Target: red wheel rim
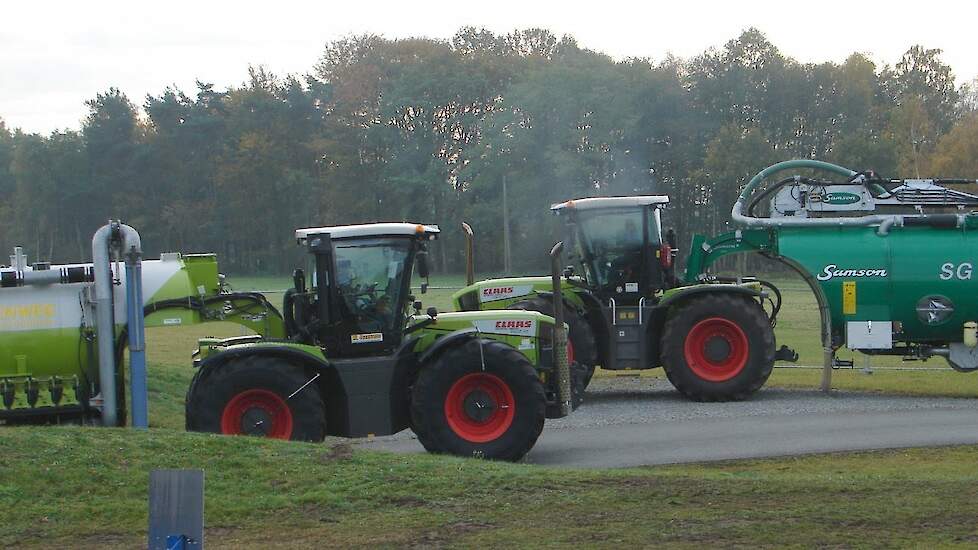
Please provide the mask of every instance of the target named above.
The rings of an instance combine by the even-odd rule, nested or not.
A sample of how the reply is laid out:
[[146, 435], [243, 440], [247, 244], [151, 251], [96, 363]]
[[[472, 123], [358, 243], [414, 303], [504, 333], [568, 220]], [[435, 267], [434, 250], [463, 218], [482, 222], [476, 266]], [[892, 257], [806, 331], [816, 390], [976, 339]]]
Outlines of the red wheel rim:
[[271, 391], [262, 389], [250, 389], [237, 394], [228, 402], [223, 411], [221, 419], [221, 430], [223, 434], [236, 435], [250, 435], [281, 439], [290, 439], [293, 429], [293, 419], [291, 411], [285, 400], [277, 394]]
[[515, 402], [509, 386], [500, 378], [494, 375], [480, 372], [466, 375], [455, 382], [449, 390], [445, 401], [444, 410], [449, 426], [458, 436], [467, 441], [475, 443], [483, 443], [493, 441], [505, 433], [513, 423], [516, 410]]
[[692, 372], [701, 379], [713, 382], [721, 382], [729, 380], [738, 375], [746, 365], [749, 351], [748, 339], [742, 329], [734, 322], [723, 318], [715, 317], [702, 320], [692, 328], [685, 341], [684, 352], [687, 364]]

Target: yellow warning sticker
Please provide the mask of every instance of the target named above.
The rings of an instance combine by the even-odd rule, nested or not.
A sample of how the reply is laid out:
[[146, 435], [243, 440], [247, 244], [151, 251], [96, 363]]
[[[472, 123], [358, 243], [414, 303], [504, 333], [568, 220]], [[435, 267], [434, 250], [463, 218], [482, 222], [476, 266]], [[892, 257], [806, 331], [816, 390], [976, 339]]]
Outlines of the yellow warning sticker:
[[842, 286], [843, 308], [843, 315], [852, 315], [856, 313], [856, 281], [844, 281]]

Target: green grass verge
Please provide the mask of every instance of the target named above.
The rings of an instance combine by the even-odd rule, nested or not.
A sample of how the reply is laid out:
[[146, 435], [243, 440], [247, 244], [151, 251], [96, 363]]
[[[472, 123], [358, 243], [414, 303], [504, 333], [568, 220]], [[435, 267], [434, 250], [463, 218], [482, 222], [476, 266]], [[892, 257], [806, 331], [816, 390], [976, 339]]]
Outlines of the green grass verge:
[[0, 509], [5, 510], [0, 535], [6, 547], [137, 547], [146, 539], [148, 471], [155, 468], [201, 468], [205, 469], [207, 544], [212, 547], [289, 547], [374, 545], [465, 546], [609, 545], [870, 547], [889, 546], [968, 546], [978, 543], [978, 527], [971, 508], [978, 497], [977, 447], [880, 452], [609, 471], [558, 469], [425, 455], [405, 456], [354, 450], [344, 443], [318, 445], [152, 430], [144, 432], [90, 428], [5, 429], [0, 444]]

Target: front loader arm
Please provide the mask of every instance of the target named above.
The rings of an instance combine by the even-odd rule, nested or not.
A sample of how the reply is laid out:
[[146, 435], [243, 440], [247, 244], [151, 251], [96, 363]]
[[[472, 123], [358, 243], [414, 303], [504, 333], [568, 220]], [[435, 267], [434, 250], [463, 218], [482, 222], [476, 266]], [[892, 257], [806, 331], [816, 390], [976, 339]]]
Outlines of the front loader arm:
[[720, 258], [732, 254], [747, 252], [758, 252], [766, 255], [777, 256], [777, 242], [773, 232], [767, 229], [748, 229], [724, 233], [709, 239], [702, 235], [697, 234], [693, 236], [684, 276], [685, 282], [693, 282], [699, 279], [710, 265]]

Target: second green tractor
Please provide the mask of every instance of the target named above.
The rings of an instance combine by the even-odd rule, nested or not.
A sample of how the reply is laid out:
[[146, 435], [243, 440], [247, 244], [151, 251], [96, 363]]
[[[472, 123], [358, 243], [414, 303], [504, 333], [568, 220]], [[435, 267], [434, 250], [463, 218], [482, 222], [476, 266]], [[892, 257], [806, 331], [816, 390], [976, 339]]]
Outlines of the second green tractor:
[[[773, 327], [780, 305], [780, 293], [774, 285], [757, 279], [707, 277], [685, 283], [675, 275], [675, 235], [670, 230], [663, 239], [661, 209], [669, 202], [666, 196], [591, 197], [554, 204], [550, 210], [561, 219], [570, 262], [562, 273], [560, 303], [569, 332], [572, 361], [582, 365], [585, 374], [577, 378], [577, 393], [586, 388], [596, 367], [611, 370], [651, 369], [661, 366], [676, 390], [696, 401], [744, 400], [762, 387], [770, 375], [776, 359], [797, 360], [797, 354], [785, 347], [776, 349]], [[513, 277], [473, 282], [471, 254], [468, 285], [452, 296], [459, 311], [514, 309], [554, 314], [554, 298], [550, 277]]]

